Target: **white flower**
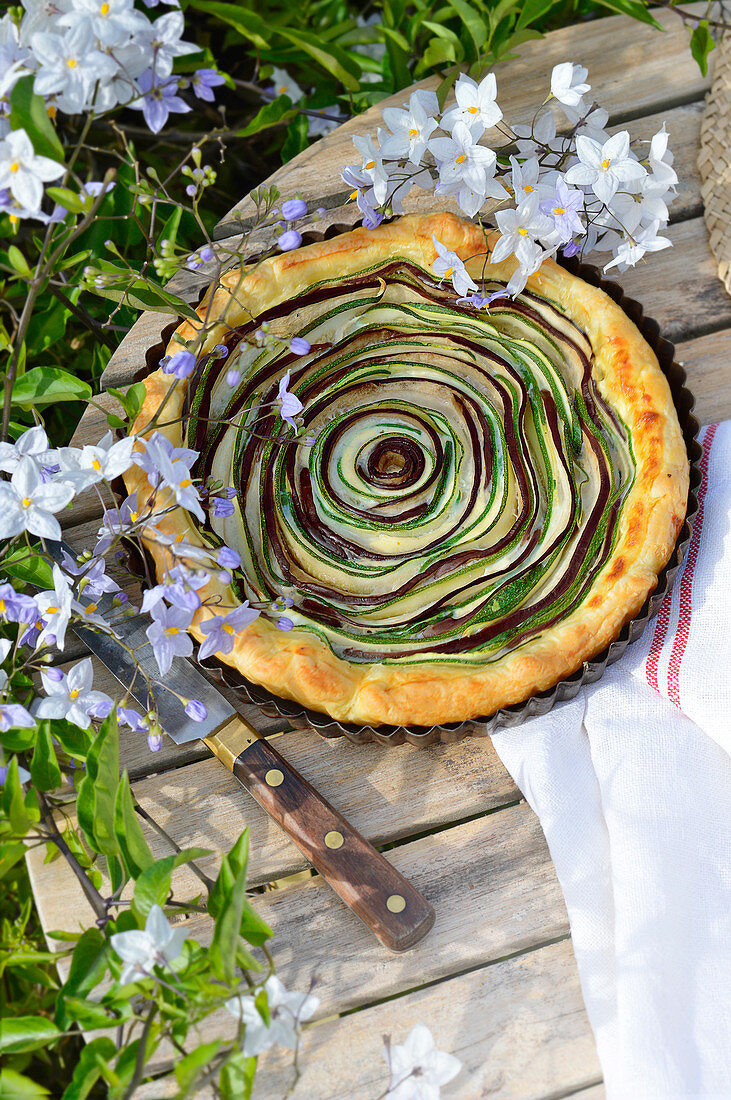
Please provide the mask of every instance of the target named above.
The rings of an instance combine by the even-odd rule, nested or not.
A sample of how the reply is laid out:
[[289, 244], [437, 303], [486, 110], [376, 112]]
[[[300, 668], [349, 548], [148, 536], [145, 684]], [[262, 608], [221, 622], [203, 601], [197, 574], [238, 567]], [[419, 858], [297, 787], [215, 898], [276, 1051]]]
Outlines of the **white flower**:
[[661, 185], [666, 189], [673, 187], [678, 181], [677, 175], [672, 167], [673, 155], [668, 149], [668, 133], [663, 122], [662, 129], [654, 135], [651, 141], [648, 161], [653, 174], [651, 178], [654, 184]]
[[15, 443], [0, 442], [0, 470], [9, 473], [14, 471], [23, 457], [29, 456], [35, 459], [40, 465], [43, 457], [50, 450], [46, 433], [42, 426], [34, 426], [20, 435]]
[[571, 184], [590, 185], [595, 195], [604, 203], [609, 203], [621, 184], [638, 180], [646, 174], [646, 170], [630, 153], [628, 131], [621, 131], [610, 138], [602, 145], [581, 133], [576, 140], [576, 151], [580, 162], [570, 167], [565, 176], [566, 181]]
[[463, 262], [459, 257], [456, 252], [449, 250], [432, 235], [432, 239], [435, 249], [438, 254], [432, 265], [432, 271], [441, 278], [450, 278], [456, 292], [461, 296], [465, 295], [469, 290], [477, 290], [478, 286], [469, 275]]
[[7, 188], [20, 205], [30, 211], [39, 211], [43, 195], [43, 183], [56, 179], [62, 175], [64, 170], [63, 166], [57, 162], [45, 157], [36, 155], [29, 137], [24, 129], [17, 129], [8, 134], [0, 144], [0, 188]]
[[34, 598], [40, 610], [40, 617], [45, 623], [38, 640], [39, 645], [43, 644], [50, 635], [54, 636], [55, 640], [54, 644], [59, 650], [63, 650], [65, 643], [65, 634], [70, 619], [72, 603], [72, 590], [69, 580], [58, 565], [54, 563], [53, 570], [54, 591], [41, 591]]
[[106, 81], [116, 72], [117, 66], [111, 58], [94, 48], [94, 39], [87, 28], [80, 26], [64, 35], [41, 33], [35, 34], [31, 41], [31, 46], [40, 66], [34, 81], [34, 91], [41, 96], [54, 95], [57, 106], [68, 114], [78, 114], [92, 103], [94, 85], [99, 81]]
[[137, 929], [113, 934], [110, 938], [111, 946], [125, 964], [120, 977], [122, 984], [142, 978], [153, 976], [152, 971], [154, 966], [165, 966], [180, 956], [187, 933], [185, 928], [176, 928], [174, 931], [159, 905], [155, 904], [149, 911], [144, 930]]
[[181, 12], [177, 10], [164, 15], [145, 27], [144, 38], [152, 49], [154, 70], [157, 81], [172, 74], [174, 58], [199, 51], [200, 47], [181, 40], [181, 36], [184, 30], [184, 18]]
[[137, 35], [136, 40], [114, 47], [114, 58], [119, 65], [114, 75], [100, 84], [96, 90], [95, 109], [100, 113], [108, 111], [119, 103], [129, 103], [139, 96], [139, 89], [134, 81], [153, 65], [153, 52], [148, 35]]
[[33, 702], [32, 711], [37, 718], [63, 718], [83, 729], [87, 729], [91, 723], [91, 712], [96, 717], [106, 717], [114, 703], [104, 692], [92, 690], [93, 670], [91, 658], [86, 658], [70, 669], [67, 674], [61, 674], [59, 670], [42, 671], [41, 676], [46, 698], [38, 698]]
[[413, 165], [419, 165], [426, 149], [429, 138], [439, 124], [433, 116], [438, 110], [438, 101], [435, 93], [418, 90], [411, 95], [407, 109], [391, 108], [384, 108], [382, 112], [384, 121], [391, 132], [382, 143], [380, 152], [382, 157], [397, 159], [407, 157]]
[[61, 540], [61, 527], [53, 515], [68, 504], [74, 495], [74, 489], [68, 485], [42, 481], [42, 475], [33, 457], [28, 455], [22, 458], [12, 475], [10, 482], [0, 480], [0, 529], [4, 538], [11, 538], [24, 530], [44, 538]]
[[672, 242], [667, 238], [657, 236], [659, 222], [655, 220], [639, 234], [627, 237], [618, 248], [615, 254], [615, 258], [603, 267], [605, 272], [616, 265], [620, 272], [637, 263], [640, 258], [647, 252], [659, 251], [672, 246]]
[[231, 1015], [246, 1025], [243, 1050], [247, 1057], [255, 1056], [277, 1044], [290, 1049], [296, 1049], [300, 1023], [313, 1015], [321, 1001], [313, 995], [287, 991], [281, 981], [275, 976], [270, 976], [264, 984], [271, 1024], [267, 1025], [256, 1007], [254, 998], [250, 996], [240, 996], [230, 999], [225, 1006]]
[[539, 212], [539, 192], [533, 191], [515, 210], [509, 209], [496, 212], [495, 217], [501, 235], [490, 256], [490, 263], [498, 263], [514, 253], [522, 267], [530, 267], [541, 252], [540, 246], [536, 242], [536, 238], [549, 236], [553, 230], [552, 220]]
[[494, 151], [476, 143], [468, 126], [462, 122], [456, 122], [451, 137], [438, 137], [431, 140], [428, 147], [435, 157], [439, 171], [439, 181], [434, 192], [438, 194], [458, 194], [458, 200], [465, 211], [474, 215], [488, 194], [496, 198], [505, 198], [505, 190], [495, 178], [496, 156]]
[[590, 90], [591, 86], [583, 82], [587, 76], [587, 68], [567, 62], [554, 66], [551, 76], [551, 93], [559, 102], [573, 108], [580, 107], [582, 96]]
[[[318, 111], [318, 115], [332, 115], [339, 116], [338, 122], [334, 118], [318, 117], [308, 116], [308, 137], [319, 137], [327, 135], [340, 125], [340, 119], [341, 113], [338, 105], [334, 104], [323, 108]], [[343, 122], [346, 116], [342, 116]]]
[[57, 29], [59, 16], [71, 9], [73, 0], [23, 0], [24, 15], [21, 22], [19, 37], [21, 44], [28, 45], [33, 35], [38, 32], [50, 33]]
[[479, 85], [471, 77], [461, 74], [455, 86], [456, 105], [450, 108], [442, 117], [441, 124], [444, 129], [453, 130], [458, 121], [468, 125], [477, 139], [487, 129], [497, 124], [504, 115], [495, 101], [497, 92], [495, 75], [489, 72]]
[[[373, 188], [377, 203], [384, 203], [387, 194], [389, 177], [388, 171], [384, 165], [380, 148], [373, 140], [370, 134], [363, 136], [354, 136], [353, 142], [364, 161], [361, 169], [362, 175], [369, 180]], [[379, 130], [379, 134], [384, 132]]]
[[134, 9], [133, 0], [73, 0], [73, 8], [58, 18], [58, 25], [72, 30], [80, 28], [89, 33], [105, 47], [119, 45], [139, 31], [143, 30], [148, 22], [145, 16]]
[[273, 85], [273, 90], [276, 95], [288, 95], [293, 104], [295, 104], [304, 97], [304, 92], [294, 79], [290, 76], [286, 70], [273, 66], [271, 78]]
[[136, 441], [133, 436], [127, 437], [115, 442], [111, 430], [95, 445], [85, 445], [81, 451], [78, 461], [80, 469], [92, 471], [96, 474], [98, 479], [112, 480], [127, 471], [132, 461], [132, 452]]
[[441, 1086], [452, 1080], [461, 1071], [462, 1063], [454, 1056], [437, 1050], [432, 1036], [425, 1024], [417, 1024], [411, 1031], [403, 1045], [387, 1045], [386, 1056], [390, 1073], [389, 1088], [385, 1100], [439, 1100]]
[[577, 128], [575, 132], [583, 134], [603, 145], [610, 135], [605, 130], [608, 120], [608, 111], [600, 107], [595, 107], [588, 115], [584, 116], [584, 109], [580, 110], [564, 105], [563, 112], [573, 128]]

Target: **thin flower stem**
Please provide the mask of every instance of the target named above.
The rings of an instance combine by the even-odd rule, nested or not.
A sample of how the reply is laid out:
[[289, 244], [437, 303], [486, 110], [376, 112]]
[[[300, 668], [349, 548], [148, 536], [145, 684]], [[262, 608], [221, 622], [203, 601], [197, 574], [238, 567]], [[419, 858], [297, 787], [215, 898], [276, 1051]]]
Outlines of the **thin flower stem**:
[[105, 900], [89, 879], [84, 870], [61, 835], [56, 824], [53, 813], [44, 793], [37, 789], [37, 794], [43, 820], [50, 833], [49, 838], [58, 848], [66, 859], [79, 882], [85, 895], [97, 917], [98, 923], [106, 923], [108, 916], [108, 909]]
[[[153, 817], [136, 802], [135, 810], [162, 838], [166, 840], [175, 851], [178, 854], [182, 852], [181, 848], [167, 832], [156, 822]], [[189, 865], [201, 882], [205, 885], [209, 892], [214, 888], [214, 881], [198, 868], [195, 862], [190, 862]]]
[[145, 1021], [139, 1043], [135, 1064], [134, 1072], [128, 1088], [124, 1094], [123, 1100], [131, 1100], [141, 1081], [143, 1073], [146, 1056], [146, 1052], [147, 1044], [155, 1015], [157, 1011], [157, 1005], [154, 1001], [151, 1006]]

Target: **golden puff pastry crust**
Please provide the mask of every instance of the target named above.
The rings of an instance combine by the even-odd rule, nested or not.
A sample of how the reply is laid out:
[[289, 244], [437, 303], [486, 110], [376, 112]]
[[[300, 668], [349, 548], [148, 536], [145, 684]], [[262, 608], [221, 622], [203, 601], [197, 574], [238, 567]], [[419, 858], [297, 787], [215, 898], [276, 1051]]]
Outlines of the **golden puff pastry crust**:
[[[197, 521], [181, 508], [159, 518], [158, 530], [198, 546], [229, 545], [242, 555], [231, 586], [213, 577], [200, 594], [207, 603], [196, 615], [191, 632], [201, 641], [200, 622], [247, 599], [265, 610], [220, 658], [257, 685], [342, 721], [375, 725], [431, 725], [485, 716], [550, 687], [604, 649], [639, 611], [672, 552], [685, 515], [689, 476], [686, 450], [667, 382], [650, 347], [620, 307], [603, 292], [547, 260], [516, 299], [498, 298], [486, 309], [457, 297], [448, 278], [440, 282], [432, 271], [436, 239], [459, 256], [485, 297], [505, 286], [516, 261], [489, 264], [489, 243], [480, 227], [447, 213], [405, 216], [373, 231], [362, 229], [267, 259], [253, 269], [226, 273], [197, 311], [208, 326], [195, 373], [167, 398], [164, 433], [172, 443], [202, 452], [194, 473], [237, 488], [234, 515]], [[136, 427], [147, 425], [171, 386], [160, 370], [145, 379], [147, 394]], [[297, 435], [277, 417], [279, 385], [285, 379], [303, 404]], [[167, 349], [170, 355], [196, 338], [196, 324], [184, 321]], [[135, 466], [126, 475], [128, 490], [150, 493], [145, 474]], [[149, 540], [158, 571], [170, 562], [169, 550]], [[289, 351], [293, 335], [308, 341], [309, 353]], [[292, 629], [279, 629], [275, 601], [290, 622]], [[171, 500], [156, 495], [158, 511]]]

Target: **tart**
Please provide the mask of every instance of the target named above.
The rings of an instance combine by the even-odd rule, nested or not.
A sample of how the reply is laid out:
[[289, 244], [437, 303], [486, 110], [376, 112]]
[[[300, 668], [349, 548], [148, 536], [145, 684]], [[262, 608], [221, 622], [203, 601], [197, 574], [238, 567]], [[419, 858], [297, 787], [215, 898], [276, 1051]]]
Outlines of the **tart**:
[[[200, 594], [215, 601], [196, 614], [191, 633], [201, 641], [200, 621], [247, 599], [262, 607], [287, 598], [292, 629], [284, 632], [265, 614], [238, 635], [231, 653], [219, 657], [252, 682], [345, 723], [431, 725], [485, 716], [554, 685], [604, 649], [641, 608], [673, 550], [686, 510], [690, 466], [670, 391], [654, 353], [631, 320], [607, 294], [547, 260], [515, 300], [505, 297], [480, 310], [433, 274], [434, 237], [462, 258], [484, 297], [506, 285], [516, 261], [488, 264], [490, 240], [478, 226], [448, 213], [406, 216], [371, 231], [360, 229], [224, 274], [198, 309], [209, 327], [194, 374], [176, 387], [165, 407], [165, 433], [174, 444], [201, 451], [193, 474], [235, 486], [234, 515], [200, 522], [180, 507], [158, 520], [165, 534], [212, 548], [226, 542], [243, 560], [228, 586], [213, 576]], [[303, 408], [297, 442], [275, 442], [285, 434], [277, 413], [278, 386], [287, 373]], [[148, 376], [138, 429], [147, 424], [170, 387], [170, 377], [158, 371]], [[171, 355], [196, 337], [196, 324], [184, 321], [167, 348]], [[129, 491], [148, 489], [144, 473], [135, 466], [126, 475]], [[161, 572], [169, 553], [159, 541], [147, 545]], [[288, 347], [294, 335], [309, 342], [310, 352], [295, 356]], [[225, 377], [235, 367], [242, 375], [233, 389]]]

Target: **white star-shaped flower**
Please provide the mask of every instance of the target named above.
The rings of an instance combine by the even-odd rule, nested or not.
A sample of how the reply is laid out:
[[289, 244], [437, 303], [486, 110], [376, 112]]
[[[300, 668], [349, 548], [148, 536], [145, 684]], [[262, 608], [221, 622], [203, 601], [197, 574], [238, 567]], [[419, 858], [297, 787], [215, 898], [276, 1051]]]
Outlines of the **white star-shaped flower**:
[[133, 436], [127, 437], [115, 442], [111, 430], [95, 445], [87, 445], [83, 447], [79, 457], [79, 467], [83, 470], [93, 471], [99, 479], [113, 480], [127, 471], [132, 462], [132, 452], [136, 441]]
[[591, 187], [594, 193], [603, 203], [608, 204], [622, 183], [636, 182], [647, 174], [645, 169], [630, 153], [628, 131], [621, 131], [610, 138], [602, 145], [581, 133], [576, 140], [576, 151], [580, 163], [572, 165], [566, 173], [565, 178], [568, 183]]
[[492, 251], [490, 258], [491, 263], [498, 263], [514, 253], [521, 266], [530, 267], [534, 262], [541, 250], [535, 239], [549, 236], [553, 230], [553, 223], [549, 217], [539, 212], [539, 193], [535, 190], [515, 209], [509, 209], [496, 212], [495, 217], [501, 235]]
[[305, 93], [295, 80], [286, 70], [274, 66], [270, 78], [273, 84], [273, 91], [278, 95], [287, 95], [294, 104], [301, 100]]
[[437, 255], [432, 265], [432, 271], [441, 278], [447, 278], [451, 280], [455, 290], [460, 296], [466, 295], [468, 291], [478, 289], [477, 285], [469, 275], [463, 262], [455, 251], [449, 250], [432, 234], [432, 239]]
[[56, 179], [62, 175], [64, 170], [63, 165], [46, 157], [36, 155], [27, 132], [22, 128], [10, 132], [0, 143], [0, 188], [7, 188], [21, 207], [29, 211], [39, 211], [43, 195], [43, 183]]
[[44, 624], [38, 640], [38, 645], [44, 644], [52, 635], [55, 640], [53, 644], [62, 651], [65, 644], [65, 634], [70, 619], [72, 604], [72, 589], [68, 579], [57, 563], [53, 565], [54, 590], [41, 591], [34, 597], [40, 611], [40, 616]]
[[4, 538], [11, 538], [24, 530], [44, 538], [61, 540], [61, 528], [54, 515], [70, 502], [74, 494], [73, 488], [69, 485], [50, 482], [43, 482], [41, 472], [33, 457], [27, 454], [18, 464], [9, 481], [0, 481], [0, 528]]
[[232, 998], [224, 1005], [230, 1014], [245, 1024], [244, 1053], [247, 1057], [255, 1056], [275, 1045], [280, 1045], [288, 1049], [296, 1049], [300, 1023], [310, 1018], [320, 1004], [319, 998], [312, 995], [287, 991], [279, 978], [272, 976], [264, 983], [270, 1019], [268, 1027], [256, 1006], [254, 998], [247, 995]]
[[82, 29], [100, 42], [103, 47], [120, 45], [135, 34], [143, 31], [148, 22], [143, 14], [134, 9], [133, 0], [73, 0], [73, 8], [59, 17], [57, 25], [71, 30]]
[[391, 108], [383, 108], [382, 115], [387, 127], [391, 131], [381, 145], [381, 156], [390, 159], [408, 158], [413, 165], [419, 165], [426, 149], [429, 138], [438, 125], [435, 115], [438, 110], [438, 101], [435, 93], [418, 90], [411, 95], [407, 109]]
[[157, 81], [172, 74], [173, 64], [176, 57], [198, 52], [201, 47], [181, 40], [184, 29], [184, 18], [182, 12], [177, 10], [165, 14], [154, 21], [144, 35], [144, 39], [152, 49], [153, 59], [153, 66]]
[[455, 86], [456, 104], [446, 111], [441, 120], [442, 129], [453, 130], [458, 121], [466, 124], [474, 133], [476, 139], [487, 129], [497, 124], [504, 115], [496, 102], [497, 89], [495, 75], [489, 72], [479, 84], [474, 80], [465, 74], [460, 75]]
[[615, 258], [603, 267], [605, 272], [616, 266], [620, 272], [624, 271], [633, 266], [648, 252], [660, 251], [672, 246], [672, 242], [667, 238], [657, 236], [659, 223], [656, 219], [640, 233], [633, 236], [627, 236], [615, 251]]
[[[379, 144], [374, 143], [373, 137], [369, 134], [364, 136], [356, 135], [352, 140], [363, 159], [361, 172], [370, 182], [373, 188], [376, 200], [379, 204], [384, 202], [387, 196], [389, 176], [388, 170], [383, 163], [383, 155]], [[379, 131], [379, 139], [382, 132], [385, 136], [385, 131]]]
[[15, 470], [23, 457], [30, 456], [40, 465], [44, 456], [50, 451], [46, 432], [42, 426], [38, 425], [27, 430], [19, 436], [15, 443], [0, 442], [0, 470], [11, 473]]
[[453, 1079], [461, 1071], [462, 1063], [454, 1056], [437, 1050], [431, 1033], [425, 1024], [417, 1024], [411, 1031], [403, 1045], [387, 1045], [386, 1056], [390, 1072], [389, 1087], [385, 1100], [439, 1100], [441, 1087]]
[[450, 137], [438, 137], [431, 140], [428, 147], [435, 157], [440, 175], [437, 193], [454, 193], [464, 186], [484, 199], [488, 193], [498, 197], [504, 197], [505, 191], [493, 177], [496, 164], [496, 155], [494, 151], [476, 143], [473, 133], [464, 122], [457, 121]]
[[125, 964], [119, 981], [123, 984], [153, 975], [153, 967], [168, 965], [180, 956], [187, 934], [186, 928], [172, 928], [159, 905], [155, 904], [149, 911], [144, 930], [138, 929], [114, 934], [109, 938], [113, 949]]
[[579, 65], [566, 62], [554, 66], [551, 76], [551, 93], [559, 102], [573, 108], [579, 107], [582, 102], [582, 96], [590, 90], [591, 85], [584, 83], [587, 76], [587, 69]]
[[32, 37], [31, 46], [39, 64], [34, 83], [34, 91], [41, 96], [54, 95], [57, 106], [66, 113], [77, 114], [90, 105], [95, 85], [112, 77], [117, 69], [116, 61], [95, 48], [95, 41], [87, 27], [80, 26], [65, 34], [38, 33]]
[[95, 717], [106, 717], [113, 705], [111, 698], [101, 691], [92, 690], [93, 670], [91, 658], [86, 658], [70, 669], [67, 674], [60, 674], [60, 670], [42, 671], [41, 675], [43, 687], [46, 693], [46, 698], [38, 698], [33, 702], [32, 711], [37, 718], [63, 718], [83, 729], [87, 729], [91, 723], [91, 714]]

